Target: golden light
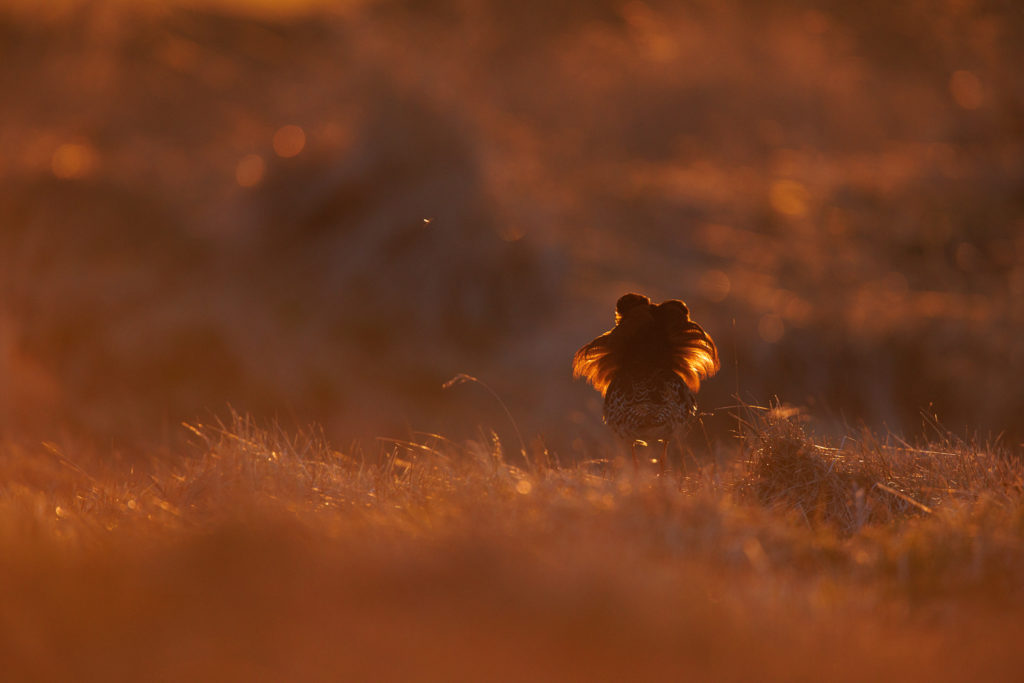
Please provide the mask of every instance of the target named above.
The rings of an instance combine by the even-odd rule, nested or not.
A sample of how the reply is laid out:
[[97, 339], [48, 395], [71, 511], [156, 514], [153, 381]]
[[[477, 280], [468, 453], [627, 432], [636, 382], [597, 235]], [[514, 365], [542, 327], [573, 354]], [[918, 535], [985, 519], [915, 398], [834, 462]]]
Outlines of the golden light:
[[524, 495], [529, 494], [532, 490], [532, 484], [528, 481], [524, 479], [519, 481], [516, 485], [516, 489], [517, 493]]
[[961, 107], [968, 110], [974, 110], [980, 108], [984, 102], [984, 90], [981, 82], [975, 74], [966, 70], [957, 70], [951, 75], [949, 83], [949, 91], [955, 102]]
[[262, 180], [265, 170], [265, 163], [261, 156], [254, 154], [249, 154], [241, 159], [236, 166], [235, 174], [237, 183], [242, 187], [252, 187], [258, 184]]
[[810, 197], [810, 193], [804, 185], [794, 180], [777, 180], [770, 186], [769, 199], [772, 207], [776, 212], [788, 216], [802, 216], [807, 213]]
[[758, 334], [765, 342], [772, 343], [778, 342], [783, 337], [785, 330], [781, 317], [774, 313], [768, 313], [761, 318], [758, 324]]
[[298, 155], [304, 149], [306, 142], [306, 136], [304, 130], [296, 125], [290, 124], [281, 127], [274, 134], [272, 143], [275, 152], [279, 157], [286, 158], [290, 158]]
[[92, 147], [85, 144], [75, 143], [68, 143], [59, 146], [54, 152], [51, 158], [51, 168], [54, 175], [62, 179], [74, 179], [87, 176], [94, 170], [97, 161], [95, 152]]

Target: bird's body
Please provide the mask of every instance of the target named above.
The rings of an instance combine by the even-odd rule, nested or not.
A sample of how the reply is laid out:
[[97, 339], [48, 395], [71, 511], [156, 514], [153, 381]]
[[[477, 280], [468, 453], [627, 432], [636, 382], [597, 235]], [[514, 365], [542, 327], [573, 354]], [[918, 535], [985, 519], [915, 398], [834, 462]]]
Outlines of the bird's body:
[[625, 374], [612, 380], [605, 395], [604, 408], [604, 420], [618, 437], [629, 445], [638, 440], [648, 443], [656, 441], [668, 442], [674, 436], [685, 430], [697, 414], [696, 396], [676, 374], [669, 371], [663, 370], [642, 374]]
[[664, 449], [660, 462], [664, 466], [668, 442], [685, 431], [698, 415], [696, 396], [701, 381], [713, 375], [719, 368], [717, 350], [711, 337], [698, 325], [689, 319], [688, 309], [682, 301], [672, 299], [654, 306], [647, 297], [636, 294], [626, 294], [617, 301], [614, 328], [585, 345], [575, 354], [573, 368], [575, 376], [585, 378], [604, 395], [604, 419], [612, 430], [631, 450], [636, 460], [634, 447], [637, 442], [662, 442]]

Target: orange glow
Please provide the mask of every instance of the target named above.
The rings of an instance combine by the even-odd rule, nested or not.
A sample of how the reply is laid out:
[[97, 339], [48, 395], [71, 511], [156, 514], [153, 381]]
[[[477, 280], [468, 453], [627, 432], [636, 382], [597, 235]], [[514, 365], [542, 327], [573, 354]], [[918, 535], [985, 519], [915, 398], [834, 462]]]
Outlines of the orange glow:
[[788, 216], [797, 217], [805, 215], [808, 210], [808, 205], [810, 198], [810, 193], [804, 185], [794, 180], [778, 180], [772, 183], [770, 190], [770, 202], [772, 207], [776, 212]]
[[957, 70], [951, 75], [949, 83], [949, 90], [955, 102], [961, 107], [968, 110], [977, 110], [984, 104], [984, 89], [978, 77], [970, 71], [964, 70]]
[[59, 146], [54, 152], [51, 159], [51, 168], [54, 175], [62, 179], [73, 179], [85, 177], [94, 171], [97, 161], [96, 153], [92, 147], [86, 144], [74, 143], [68, 143]]
[[275, 133], [273, 137], [273, 147], [276, 154], [283, 158], [289, 158], [297, 156], [304, 148], [306, 144], [306, 136], [304, 131], [300, 126], [290, 124], [281, 127]]
[[265, 173], [265, 163], [261, 156], [254, 154], [249, 154], [241, 159], [236, 166], [235, 175], [238, 185], [244, 187], [252, 187], [260, 183]]

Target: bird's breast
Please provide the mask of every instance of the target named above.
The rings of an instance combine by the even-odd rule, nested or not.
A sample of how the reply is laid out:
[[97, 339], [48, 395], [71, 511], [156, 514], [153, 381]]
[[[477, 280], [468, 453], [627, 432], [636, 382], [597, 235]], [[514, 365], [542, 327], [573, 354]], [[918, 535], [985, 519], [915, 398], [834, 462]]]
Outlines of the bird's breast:
[[620, 375], [613, 379], [605, 395], [604, 416], [606, 423], [621, 437], [630, 441], [638, 439], [651, 440], [668, 439], [679, 429], [686, 426], [696, 413], [696, 403], [694, 394], [674, 372], [665, 372], [640, 375]]

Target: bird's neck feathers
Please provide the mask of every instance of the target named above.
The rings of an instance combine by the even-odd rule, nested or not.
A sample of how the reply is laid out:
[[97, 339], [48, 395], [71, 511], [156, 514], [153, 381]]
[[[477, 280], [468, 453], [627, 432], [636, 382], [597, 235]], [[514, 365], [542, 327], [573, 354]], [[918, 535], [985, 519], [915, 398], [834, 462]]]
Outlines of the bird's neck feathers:
[[686, 314], [660, 319], [654, 315], [655, 307], [648, 306], [642, 310], [632, 311], [620, 320], [616, 326], [580, 349], [574, 356], [573, 367], [574, 377], [586, 379], [603, 395], [611, 382], [619, 373], [642, 374], [664, 370], [675, 372], [694, 392], [698, 391], [702, 380], [712, 376], [719, 368], [717, 350], [710, 336], [697, 324], [689, 320]]

